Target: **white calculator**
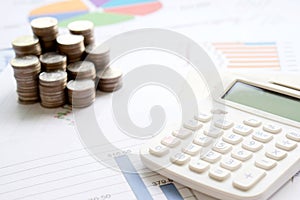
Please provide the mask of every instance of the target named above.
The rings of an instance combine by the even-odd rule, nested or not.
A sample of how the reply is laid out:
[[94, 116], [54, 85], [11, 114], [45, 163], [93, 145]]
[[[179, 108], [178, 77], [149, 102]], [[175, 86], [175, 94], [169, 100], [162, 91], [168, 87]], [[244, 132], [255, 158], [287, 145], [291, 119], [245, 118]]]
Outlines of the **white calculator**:
[[222, 109], [214, 109], [209, 107], [210, 103], [203, 103], [199, 113], [186, 122], [165, 131], [157, 136], [141, 149], [140, 153], [142, 161], [148, 168], [191, 188], [216, 198], [224, 200], [260, 200], [267, 199], [282, 186], [296, 173], [300, 170], [300, 92], [295, 89], [264, 82], [256, 82], [243, 79], [235, 79], [228, 84], [225, 91], [214, 100]]

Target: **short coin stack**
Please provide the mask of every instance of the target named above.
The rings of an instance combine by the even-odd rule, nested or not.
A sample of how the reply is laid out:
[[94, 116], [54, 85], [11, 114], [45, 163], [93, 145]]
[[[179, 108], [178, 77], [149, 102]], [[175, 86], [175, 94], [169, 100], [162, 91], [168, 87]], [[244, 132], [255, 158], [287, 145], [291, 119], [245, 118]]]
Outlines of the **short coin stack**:
[[58, 53], [54, 52], [49, 52], [40, 56], [40, 61], [42, 65], [42, 70], [47, 72], [51, 72], [60, 70], [62, 71], [66, 71], [67, 61], [67, 57]]
[[101, 45], [97, 45], [93, 44], [88, 46], [87, 46], [85, 50], [86, 54], [87, 55], [86, 60], [90, 61], [94, 63], [97, 71], [101, 71], [105, 69], [109, 64], [110, 60], [110, 50], [107, 46]]
[[68, 28], [70, 32], [71, 33], [77, 35], [82, 35], [84, 38], [84, 43], [86, 46], [90, 44], [93, 44], [95, 40], [94, 35], [94, 25], [91, 21], [85, 20], [77, 20], [79, 21], [75, 21], [68, 24]]
[[78, 108], [86, 107], [92, 104], [95, 100], [95, 86], [94, 81], [85, 79], [87, 80], [73, 80], [69, 81], [67, 85], [69, 102], [73, 107]]
[[16, 55], [18, 57], [29, 55], [37, 55], [37, 56], [41, 55], [42, 50], [40, 45], [39, 40], [37, 37], [30, 35], [25, 35], [27, 36], [23, 36], [16, 38], [17, 39], [13, 40], [12, 45]]
[[53, 51], [55, 51], [57, 47], [56, 38], [58, 35], [58, 22], [56, 18], [50, 17], [41, 17], [31, 21], [31, 27], [34, 34], [40, 39], [40, 43], [44, 52]]
[[63, 54], [67, 55], [68, 63], [71, 63], [79, 61], [82, 59], [85, 48], [83, 41], [84, 41], [84, 37], [80, 35], [64, 34], [66, 35], [61, 35], [57, 37], [57, 40], [59, 51]]
[[39, 76], [39, 88], [40, 92], [41, 104], [43, 107], [50, 108], [54, 108], [58, 107], [63, 106], [66, 102], [65, 90], [67, 81], [67, 73], [62, 71], [58, 71], [56, 72], [49, 72], [51, 73], [46, 72], [42, 72]]
[[68, 65], [67, 69], [69, 76], [70, 79], [75, 80], [87, 79], [94, 80], [96, 77], [96, 73], [95, 66], [92, 62], [86, 61], [77, 61], [79, 62], [72, 63]]
[[122, 86], [122, 72], [118, 69], [108, 67], [104, 72], [98, 72], [97, 77], [98, 75], [99, 80], [98, 89], [101, 91], [108, 92], [112, 92], [117, 90], [121, 88]]
[[14, 71], [14, 76], [16, 80], [17, 84], [17, 91], [19, 98], [19, 102], [24, 104], [28, 104], [35, 103], [39, 100], [38, 85], [38, 74], [39, 74], [41, 70], [41, 66], [39, 60], [36, 56], [30, 55], [32, 56], [27, 56], [15, 58], [11, 60], [11, 66], [13, 67]]

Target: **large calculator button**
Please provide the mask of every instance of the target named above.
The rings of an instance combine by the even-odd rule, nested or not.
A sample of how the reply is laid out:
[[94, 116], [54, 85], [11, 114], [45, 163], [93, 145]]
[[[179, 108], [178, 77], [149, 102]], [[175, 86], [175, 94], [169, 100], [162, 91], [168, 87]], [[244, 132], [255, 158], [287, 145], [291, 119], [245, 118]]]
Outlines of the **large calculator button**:
[[297, 147], [297, 143], [291, 140], [287, 139], [279, 139], [276, 143], [275, 145], [276, 147], [281, 149], [283, 150], [290, 151]]
[[228, 133], [224, 135], [222, 139], [226, 142], [234, 145], [240, 143], [242, 140], [242, 136], [232, 133]]
[[282, 128], [272, 124], [267, 124], [263, 126], [263, 130], [271, 133], [276, 134], [280, 132], [281, 132]]
[[186, 129], [182, 128], [183, 129], [173, 131], [172, 134], [172, 135], [181, 139], [184, 139], [192, 135], [194, 133], [190, 130]]
[[260, 168], [267, 170], [269, 170], [276, 166], [277, 164], [277, 162], [271, 159], [264, 157], [259, 157], [261, 158], [257, 158], [255, 162], [255, 165]]
[[233, 131], [234, 132], [243, 136], [246, 136], [250, 134], [253, 130], [253, 129], [247, 126], [241, 124], [237, 124], [239, 125], [234, 126]]
[[288, 154], [284, 151], [277, 148], [272, 148], [268, 150], [265, 154], [267, 157], [278, 161], [284, 159], [287, 155]]
[[213, 141], [211, 138], [201, 134], [199, 134], [195, 136], [193, 142], [194, 143], [198, 145], [206, 147], [206, 146], [210, 145]]
[[226, 157], [223, 159], [222, 160], [220, 164], [221, 166], [222, 167], [231, 171], [237, 170], [237, 169], [241, 167], [241, 163], [240, 161], [230, 157]]
[[208, 169], [210, 165], [208, 163], [201, 160], [192, 160], [189, 164], [190, 171], [191, 170], [195, 172], [201, 173], [206, 171]]
[[292, 131], [290, 133], [289, 131], [286, 135], [286, 137], [297, 142], [300, 142], [300, 132]]
[[169, 151], [169, 149], [168, 148], [164, 146], [159, 144], [160, 145], [155, 145], [150, 147], [149, 150], [149, 151], [152, 155], [160, 157], [167, 154]]
[[203, 155], [203, 157], [201, 159], [205, 161], [210, 163], [214, 163], [218, 161], [221, 157], [222, 156], [218, 153], [213, 151], [210, 151]]
[[241, 171], [240, 171], [234, 179], [233, 182], [233, 186], [241, 190], [246, 191], [250, 189], [260, 181], [266, 174], [267, 173], [263, 170], [259, 169], [255, 167], [250, 167], [246, 169]]
[[229, 177], [230, 173], [230, 172], [226, 170], [219, 167], [215, 167], [215, 168], [210, 169], [209, 174], [210, 177], [216, 180], [221, 181], [222, 181]]
[[233, 122], [223, 119], [218, 119], [220, 120], [215, 121], [214, 125], [219, 128], [227, 130], [228, 129], [232, 127], [233, 126]]
[[241, 161], [245, 161], [251, 158], [252, 157], [252, 153], [249, 151], [245, 150], [241, 148], [236, 148], [238, 149], [234, 149], [231, 154], [232, 157]]
[[171, 136], [168, 136], [164, 137], [161, 141], [162, 144], [168, 147], [172, 147], [170, 148], [177, 146], [180, 142], [180, 140], [179, 139], [175, 137], [170, 135]]
[[261, 142], [266, 143], [272, 140], [273, 136], [273, 135], [270, 134], [263, 131], [256, 131], [252, 134], [252, 138], [256, 140]]
[[182, 165], [186, 163], [190, 160], [190, 156], [181, 152], [177, 152], [179, 153], [174, 153], [176, 154], [172, 155], [170, 159], [172, 163], [180, 165]]
[[232, 146], [231, 145], [227, 143], [222, 141], [218, 141], [215, 145], [214, 143], [213, 150], [222, 154], [225, 154], [229, 152], [232, 148]]
[[185, 129], [186, 128], [192, 130], [192, 131], [196, 131], [200, 129], [203, 125], [198, 121], [193, 119], [192, 119], [185, 121], [183, 125]]
[[261, 143], [256, 141], [252, 139], [248, 139], [246, 140], [242, 143], [242, 147], [247, 150], [254, 152], [258, 151], [264, 146]]
[[245, 120], [242, 122], [246, 125], [254, 127], [257, 127], [261, 125], [261, 121], [257, 120], [259, 119], [250, 118]]
[[199, 114], [194, 116], [195, 119], [204, 123], [210, 121], [212, 117], [212, 115], [211, 114], [199, 113]]
[[183, 152], [192, 156], [196, 155], [201, 151], [201, 147], [195, 144], [189, 144], [189, 145], [183, 148], [182, 149]]

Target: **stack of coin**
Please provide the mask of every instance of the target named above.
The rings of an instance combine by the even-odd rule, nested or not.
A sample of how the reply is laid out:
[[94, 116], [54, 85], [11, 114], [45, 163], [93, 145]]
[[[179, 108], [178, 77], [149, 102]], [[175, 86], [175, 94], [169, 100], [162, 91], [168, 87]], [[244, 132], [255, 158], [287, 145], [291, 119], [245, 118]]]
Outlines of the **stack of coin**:
[[58, 53], [54, 52], [49, 52], [40, 56], [40, 61], [42, 65], [42, 70], [48, 72], [58, 71], [58, 70], [62, 71], [66, 71], [67, 61], [67, 57]]
[[86, 79], [84, 80], [72, 80], [68, 82], [67, 87], [68, 91], [68, 95], [69, 103], [72, 104], [73, 107], [77, 108], [81, 108], [86, 107], [92, 104], [95, 100], [95, 86], [94, 81]]
[[60, 52], [63, 54], [67, 55], [68, 63], [72, 63], [78, 61], [79, 61], [82, 59], [85, 48], [83, 41], [84, 41], [84, 37], [80, 35], [64, 34], [66, 35], [61, 35], [57, 37], [58, 47]]
[[53, 51], [55, 51], [57, 47], [56, 38], [58, 35], [58, 22], [56, 18], [50, 17], [39, 17], [41, 18], [37, 18], [31, 21], [31, 27], [34, 34], [40, 39], [40, 43], [44, 52]]
[[41, 104], [43, 107], [50, 108], [56, 108], [64, 105], [66, 101], [65, 91], [67, 80], [67, 73], [63, 71], [58, 71], [56, 72], [42, 72], [39, 76], [39, 88], [40, 92]]
[[117, 90], [121, 88], [122, 86], [122, 72], [118, 69], [111, 68], [109, 67], [103, 72], [98, 72], [97, 76], [99, 80], [98, 89], [105, 92], [112, 92]]
[[41, 55], [41, 47], [39, 41], [40, 40], [36, 37], [31, 35], [25, 35], [27, 36], [22, 36], [15, 39], [12, 43], [13, 48], [17, 57], [20, 57], [28, 55], [37, 55], [37, 56]]
[[87, 20], [78, 20], [80, 21], [75, 21], [68, 24], [68, 28], [70, 32], [71, 33], [76, 35], [80, 35], [84, 36], [84, 43], [86, 46], [90, 44], [93, 44], [95, 40], [94, 35], [94, 25], [91, 21]]
[[85, 51], [87, 56], [86, 55], [86, 60], [88, 60], [94, 63], [97, 71], [101, 71], [105, 69], [109, 64], [110, 60], [110, 50], [107, 46], [101, 45], [97, 45], [93, 44], [88, 46], [87, 46]]
[[95, 66], [92, 62], [86, 61], [77, 61], [79, 62], [72, 63], [68, 65], [67, 69], [69, 76], [70, 79], [75, 80], [87, 79], [94, 80], [96, 77], [96, 73]]
[[38, 85], [38, 76], [41, 70], [41, 66], [39, 60], [36, 56], [31, 55], [29, 56], [19, 57], [11, 59], [11, 66], [13, 67], [14, 71], [14, 76], [16, 80], [17, 84], [17, 91], [19, 98], [19, 102], [25, 104], [29, 104], [37, 102], [39, 100]]

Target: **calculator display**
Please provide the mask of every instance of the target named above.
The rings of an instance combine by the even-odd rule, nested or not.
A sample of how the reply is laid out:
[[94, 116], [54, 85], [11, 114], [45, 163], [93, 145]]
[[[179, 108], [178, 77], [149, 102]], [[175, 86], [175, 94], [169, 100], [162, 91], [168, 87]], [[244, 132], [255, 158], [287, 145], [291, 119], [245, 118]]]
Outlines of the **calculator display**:
[[272, 91], [262, 88], [237, 81], [227, 92], [222, 98], [227, 100], [247, 106], [277, 115], [295, 121], [300, 122], [300, 99], [283, 94]]

